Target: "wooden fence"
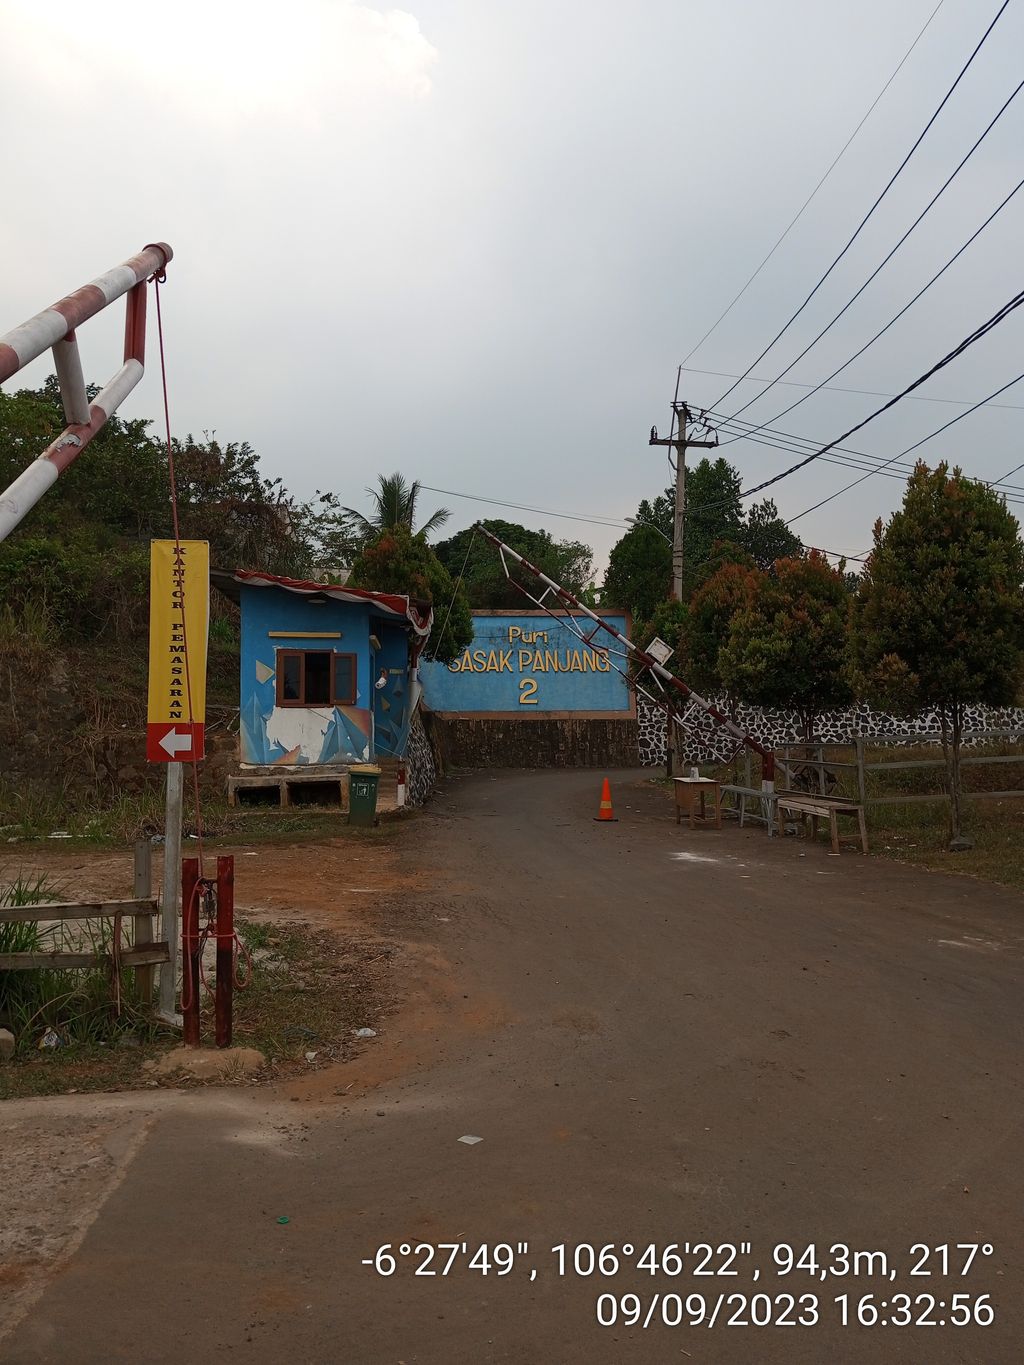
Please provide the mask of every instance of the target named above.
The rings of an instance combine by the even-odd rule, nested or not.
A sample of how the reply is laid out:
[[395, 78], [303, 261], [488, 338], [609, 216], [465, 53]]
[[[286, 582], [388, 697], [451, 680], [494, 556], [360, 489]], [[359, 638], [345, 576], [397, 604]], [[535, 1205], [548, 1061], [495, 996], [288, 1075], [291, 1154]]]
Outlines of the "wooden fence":
[[140, 999], [146, 1004], [152, 1000], [154, 966], [170, 961], [169, 943], [154, 941], [153, 926], [159, 911], [156, 899], [152, 894], [151, 849], [148, 841], [141, 841], [135, 845], [134, 897], [130, 899], [92, 902], [49, 902], [16, 907], [0, 907], [0, 923], [59, 923], [97, 919], [114, 920], [115, 942], [119, 943], [122, 920], [131, 919], [133, 926], [132, 946], [115, 951], [45, 951], [0, 953], [0, 971], [104, 967], [113, 972], [117, 966], [135, 969]]
[[[873, 735], [855, 735], [845, 742], [784, 745], [777, 753], [790, 774], [794, 772], [814, 773], [819, 793], [827, 794], [830, 775], [847, 770], [855, 775], [857, 801], [865, 807], [919, 803], [949, 802], [949, 791], [927, 793], [902, 793], [875, 795], [868, 791], [868, 776], [875, 773], [933, 769], [945, 773], [947, 765], [944, 756], [932, 759], [910, 758], [868, 760], [866, 750], [901, 745], [913, 745], [918, 748], [934, 747], [938, 742], [911, 732]], [[1024, 751], [1012, 754], [976, 754], [961, 750], [961, 768], [1001, 764], [1024, 764]], [[965, 733], [963, 740], [972, 743], [1019, 741], [1020, 730], [985, 730]], [[990, 790], [964, 790], [963, 799], [974, 800], [1024, 798], [1024, 788]], [[825, 755], [830, 750], [844, 751], [852, 748], [855, 754], [852, 762]]]
[[[865, 807], [950, 801], [948, 791], [922, 794], [908, 793], [873, 795], [868, 790], [868, 775], [875, 773], [935, 769], [946, 772], [945, 757], [868, 760], [867, 750], [903, 744], [933, 748], [937, 742], [919, 734], [895, 732], [875, 735], [852, 735], [847, 741], [792, 743], [781, 746], [775, 753], [786, 785], [828, 796], [836, 787], [836, 774], [849, 773], [851, 789], [845, 793]], [[749, 820], [765, 824], [771, 833], [774, 803], [754, 783], [750, 751], [746, 751], [735, 782], [723, 784], [722, 792], [733, 799], [741, 824]], [[996, 755], [961, 752], [961, 767], [1013, 763], [1024, 766], [1024, 749], [1020, 753]], [[963, 739], [972, 743], [1020, 741], [1020, 730], [985, 730], [966, 733]], [[968, 800], [1024, 798], [1024, 789], [1016, 788], [985, 791], [965, 790], [963, 796]], [[838, 754], [852, 749], [853, 759], [842, 759]]]

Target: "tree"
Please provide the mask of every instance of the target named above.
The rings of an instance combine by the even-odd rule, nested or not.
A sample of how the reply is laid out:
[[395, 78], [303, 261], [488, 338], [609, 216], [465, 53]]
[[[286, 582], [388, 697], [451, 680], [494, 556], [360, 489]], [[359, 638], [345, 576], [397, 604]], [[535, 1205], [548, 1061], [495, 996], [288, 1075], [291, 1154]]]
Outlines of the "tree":
[[654, 525], [671, 542], [674, 520], [674, 503], [675, 491], [673, 487], [669, 487], [651, 501], [644, 499], [639, 504], [635, 519], [640, 524]]
[[766, 499], [747, 510], [746, 518], [739, 535], [739, 543], [762, 570], [770, 571], [776, 560], [795, 557], [801, 554], [803, 547], [800, 539], [779, 516], [773, 499]]
[[[721, 456], [713, 460], [703, 458], [687, 472], [683, 596], [685, 600], [725, 562], [752, 562], [769, 572], [776, 559], [795, 556], [802, 552], [802, 543], [778, 515], [774, 502], [768, 499], [751, 507], [744, 516], [739, 471]], [[605, 586], [606, 601], [611, 593], [618, 605], [628, 606], [637, 616], [650, 621], [658, 600], [668, 599], [671, 588], [671, 550], [675, 490], [671, 486], [651, 501], [643, 500], [638, 507], [633, 527], [612, 550]]]
[[688, 680], [699, 690], [711, 693], [730, 691], [724, 681], [719, 655], [729, 638], [733, 619], [738, 613], [753, 608], [763, 585], [764, 573], [748, 559], [746, 563], [725, 563], [698, 588], [691, 599], [688, 620], [687, 651]]
[[[342, 508], [352, 534], [361, 542], [373, 540], [380, 531], [402, 527], [412, 533], [417, 531], [416, 522], [417, 504], [422, 486], [417, 479], [410, 484], [401, 473], [396, 472], [389, 476], [379, 475], [377, 488], [367, 488], [373, 507], [369, 517], [352, 508]], [[440, 528], [448, 519], [451, 512], [441, 507], [417, 530], [425, 535]]]
[[933, 472], [920, 462], [908, 482], [903, 504], [885, 526], [876, 522], [873, 549], [859, 583], [855, 603], [851, 652], [855, 681], [870, 702], [907, 714], [933, 707], [939, 717], [950, 792], [951, 847], [963, 847], [960, 755], [965, 709], [970, 703], [1011, 704], [1016, 700], [1024, 666], [1024, 552], [1017, 523], [1000, 496], [941, 462]]
[[812, 550], [807, 558], [782, 559], [775, 564], [775, 575], [762, 577], [752, 605], [732, 615], [728, 638], [718, 653], [718, 665], [725, 688], [741, 700], [757, 705], [797, 710], [805, 739], [812, 738], [815, 719], [822, 711], [848, 703], [851, 693], [846, 674], [846, 650], [850, 602], [841, 570], [833, 570], [822, 554]]
[[743, 514], [740, 496], [741, 482], [738, 471], [722, 457], [711, 460], [705, 457], [686, 473], [686, 512], [684, 546], [684, 572], [691, 588], [699, 578], [700, 570], [712, 560], [717, 543], [741, 545]]
[[[433, 547], [435, 553], [454, 580], [461, 576], [470, 605], [476, 609], [501, 609], [527, 606], [525, 600], [506, 576], [501, 560], [494, 546], [470, 527]], [[593, 552], [587, 544], [574, 541], [556, 541], [546, 530], [534, 531], [520, 525], [495, 519], [482, 522], [487, 529], [577, 596], [583, 597], [593, 574]], [[509, 563], [510, 572], [515, 572], [515, 564]]]
[[423, 532], [413, 535], [405, 525], [380, 530], [374, 538], [366, 543], [352, 566], [349, 582], [351, 586], [381, 592], [403, 594], [434, 609], [434, 623], [425, 651], [426, 656], [449, 664], [473, 639], [472, 617], [463, 586], [456, 587], [447, 570], [427, 543]]
[[624, 535], [611, 550], [602, 599], [604, 605], [628, 610], [635, 619], [650, 620], [658, 604], [669, 597], [672, 571], [671, 545], [659, 531], [648, 525], [637, 525]]
[[[20, 613], [42, 612], [68, 640], [143, 634], [146, 628], [149, 539], [169, 537], [173, 532], [166, 444], [154, 436], [146, 419], [124, 420], [115, 415], [0, 548], [0, 593]], [[292, 497], [279, 479], [265, 478], [256, 451], [246, 442], [223, 442], [208, 432], [201, 441], [190, 435], [173, 445], [182, 536], [210, 541], [212, 563], [217, 567], [254, 569], [314, 579], [352, 559], [352, 540], [335, 495], [321, 492], [306, 502]], [[57, 381], [52, 375], [40, 389], [0, 394], [0, 486], [5, 487], [65, 428]]]

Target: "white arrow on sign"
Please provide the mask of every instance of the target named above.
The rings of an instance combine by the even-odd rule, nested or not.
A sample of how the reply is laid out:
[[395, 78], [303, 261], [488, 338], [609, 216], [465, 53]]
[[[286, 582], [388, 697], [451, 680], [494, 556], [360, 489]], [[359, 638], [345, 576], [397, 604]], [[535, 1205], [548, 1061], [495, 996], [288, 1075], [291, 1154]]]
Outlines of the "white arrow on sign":
[[180, 734], [175, 730], [171, 730], [158, 741], [160, 746], [173, 758], [177, 753], [192, 750], [192, 734]]

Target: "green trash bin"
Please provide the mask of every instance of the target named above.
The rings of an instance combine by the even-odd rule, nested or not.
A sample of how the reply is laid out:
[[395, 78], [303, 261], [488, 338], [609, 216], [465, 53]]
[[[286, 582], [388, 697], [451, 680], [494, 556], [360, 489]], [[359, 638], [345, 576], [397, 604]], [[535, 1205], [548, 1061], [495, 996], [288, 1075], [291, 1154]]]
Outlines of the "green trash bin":
[[349, 825], [372, 827], [376, 822], [376, 808], [380, 768], [373, 765], [357, 765], [350, 770], [349, 800]]

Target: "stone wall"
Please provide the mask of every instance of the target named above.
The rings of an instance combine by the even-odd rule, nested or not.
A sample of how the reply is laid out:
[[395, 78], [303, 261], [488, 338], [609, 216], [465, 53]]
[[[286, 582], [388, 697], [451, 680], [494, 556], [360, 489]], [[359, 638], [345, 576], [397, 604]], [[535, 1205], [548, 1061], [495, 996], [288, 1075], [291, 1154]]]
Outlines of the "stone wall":
[[[816, 736], [825, 743], [847, 743], [855, 736], [888, 736], [894, 734], [909, 736], [902, 741], [884, 740], [888, 743], [920, 744], [939, 741], [942, 731], [936, 712], [926, 712], [915, 718], [900, 717], [873, 710], [862, 702], [853, 706], [821, 715], [815, 727]], [[736, 750], [736, 740], [714, 725], [706, 714], [693, 707], [687, 716], [686, 758], [696, 764], [726, 762]], [[801, 740], [800, 722], [795, 712], [775, 711], [740, 705], [736, 712], [736, 722], [765, 745], [774, 748]], [[666, 762], [666, 723], [664, 713], [640, 696], [637, 701], [640, 759], [641, 766], [655, 766]], [[1018, 739], [1024, 739], [1024, 708], [1001, 708], [976, 706], [967, 708], [965, 731], [1014, 730]], [[965, 745], [982, 742], [965, 733]], [[713, 699], [724, 710], [725, 701]]]
[[437, 783], [441, 767], [426, 728], [432, 721], [424, 715], [422, 708], [417, 708], [410, 722], [406, 752], [408, 786], [407, 802], [410, 806], [419, 807], [425, 804]]
[[554, 719], [482, 718], [436, 714], [432, 717], [447, 764], [465, 768], [554, 768], [585, 767], [609, 768], [636, 767], [638, 760], [638, 724], [634, 718], [608, 720], [579, 717]]

